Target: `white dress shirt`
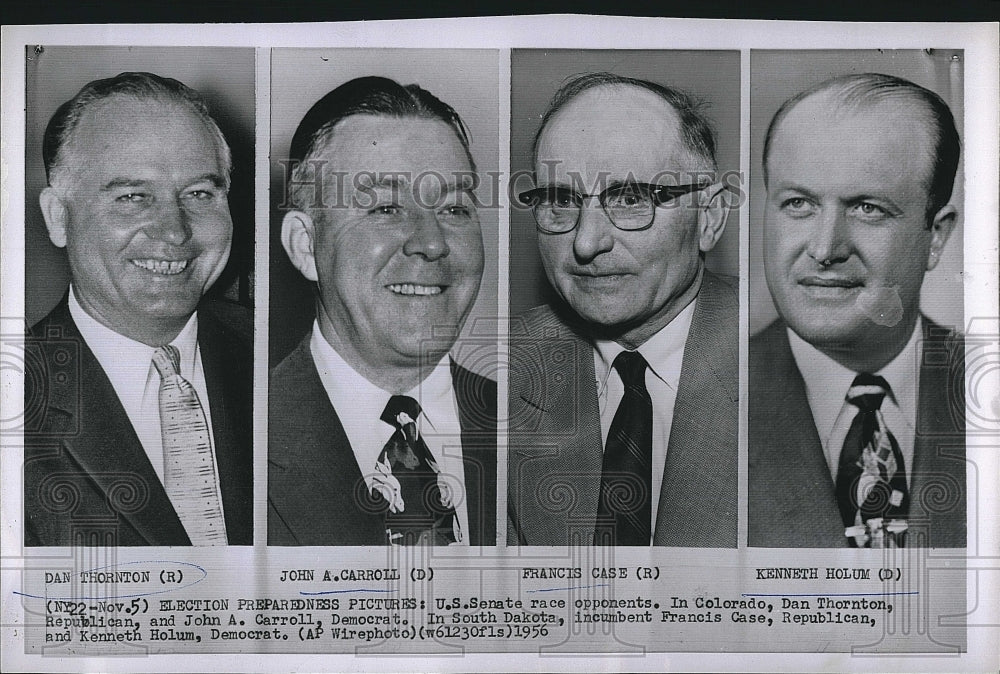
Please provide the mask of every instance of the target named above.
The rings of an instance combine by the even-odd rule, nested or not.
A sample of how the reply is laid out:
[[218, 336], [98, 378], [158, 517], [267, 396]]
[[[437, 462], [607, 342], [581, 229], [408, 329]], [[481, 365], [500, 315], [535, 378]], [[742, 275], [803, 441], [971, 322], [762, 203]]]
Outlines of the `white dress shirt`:
[[[318, 323], [314, 321], [310, 344], [311, 354], [324, 389], [344, 428], [356, 460], [369, 490], [373, 489], [375, 469], [379, 456], [396, 429], [379, 419], [392, 394], [376, 386], [352, 368], [322, 336]], [[434, 368], [427, 378], [406, 394], [419, 402], [422, 411], [417, 420], [418, 431], [453, 490], [455, 510], [463, 536], [458, 545], [469, 545], [469, 525], [461, 440], [461, 429], [451, 375], [449, 357], [445, 356]]]
[[[655, 532], [655, 526], [675, 403], [685, 347], [692, 322], [696, 301], [692, 300], [671, 322], [638, 347], [637, 351], [644, 357], [649, 366], [646, 371], [645, 382], [653, 404], [652, 454], [651, 534]], [[600, 413], [602, 446], [606, 446], [611, 424], [624, 395], [624, 385], [617, 371], [613, 367], [614, 359], [626, 349], [614, 341], [595, 340], [594, 361]]]
[[[840, 456], [845, 438], [858, 411], [857, 407], [846, 400], [847, 393], [857, 374], [821, 352], [788, 329], [788, 336], [793, 356], [805, 382], [808, 400], [832, 479], [836, 483]], [[904, 348], [890, 363], [874, 374], [883, 377], [890, 386], [892, 394], [885, 397], [880, 408], [886, 425], [897, 441], [904, 459], [908, 485], [911, 480], [914, 449], [920, 356], [919, 340], [922, 333], [922, 320], [918, 318], [913, 333]]]
[[[120, 335], [90, 316], [79, 303], [71, 285], [69, 295], [69, 311], [79, 331], [109, 379], [161, 484], [164, 480], [164, 461], [159, 411], [159, 394], [160, 376], [152, 362], [155, 348]], [[202, 404], [209, 430], [212, 426], [210, 406], [199, 347], [197, 342], [198, 320], [195, 312], [174, 340], [169, 343], [180, 351], [180, 375], [191, 383]], [[213, 433], [208, 433], [213, 455], [216, 493], [221, 504], [221, 496]], [[118, 438], [108, 438], [109, 442], [118, 442]]]

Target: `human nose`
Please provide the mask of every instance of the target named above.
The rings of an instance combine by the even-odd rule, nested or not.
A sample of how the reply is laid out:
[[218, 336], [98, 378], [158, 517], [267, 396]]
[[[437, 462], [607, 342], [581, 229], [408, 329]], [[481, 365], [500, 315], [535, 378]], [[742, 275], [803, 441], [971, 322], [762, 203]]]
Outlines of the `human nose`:
[[446, 257], [450, 252], [450, 248], [444, 234], [442, 226], [438, 221], [434, 213], [430, 211], [420, 210], [413, 216], [414, 222], [414, 227], [411, 234], [404, 243], [403, 252], [407, 255], [419, 255], [430, 261]]
[[844, 261], [850, 254], [850, 246], [846, 229], [847, 225], [846, 216], [837, 208], [828, 208], [822, 212], [810, 234], [807, 251], [810, 257], [818, 263], [823, 266], [836, 262]]
[[581, 204], [578, 223], [574, 233], [574, 252], [577, 258], [582, 261], [589, 261], [602, 253], [610, 251], [614, 245], [614, 226], [601, 206], [595, 203], [587, 203], [596, 198], [591, 197]]
[[147, 234], [152, 238], [177, 246], [184, 244], [191, 237], [192, 231], [188, 216], [183, 207], [176, 199], [161, 201], [153, 221], [146, 229]]

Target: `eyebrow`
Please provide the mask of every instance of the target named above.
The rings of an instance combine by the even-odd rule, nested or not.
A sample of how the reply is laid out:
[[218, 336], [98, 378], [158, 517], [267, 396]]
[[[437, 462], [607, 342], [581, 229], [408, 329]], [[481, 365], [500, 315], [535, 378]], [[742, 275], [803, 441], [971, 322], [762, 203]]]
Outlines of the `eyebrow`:
[[[116, 177], [107, 182], [104, 186], [101, 187], [101, 191], [109, 191], [122, 188], [128, 188], [141, 187], [150, 184], [152, 181], [141, 179], [137, 179], [122, 177]], [[218, 173], [210, 172], [198, 176], [188, 183], [190, 185], [205, 181], [211, 182], [217, 188], [225, 188], [225, 180]]]
[[[365, 186], [371, 189], [396, 189], [405, 188], [410, 186], [410, 181], [405, 177], [401, 177], [388, 174], [383, 174], [379, 180]], [[476, 188], [476, 181], [459, 183], [453, 180], [450, 180], [444, 183], [435, 182], [436, 185], [440, 185], [442, 189], [439, 194], [444, 195], [463, 192], [471, 194]]]
[[795, 183], [788, 184], [778, 184], [773, 191], [775, 194], [786, 191], [793, 191], [810, 198], [814, 199], [818, 196], [813, 191]]

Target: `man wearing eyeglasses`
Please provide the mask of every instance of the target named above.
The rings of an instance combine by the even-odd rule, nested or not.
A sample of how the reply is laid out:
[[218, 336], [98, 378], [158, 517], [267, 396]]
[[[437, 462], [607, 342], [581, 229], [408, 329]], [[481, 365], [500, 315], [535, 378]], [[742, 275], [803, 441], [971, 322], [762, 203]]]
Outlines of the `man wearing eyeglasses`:
[[540, 259], [559, 301], [533, 310], [512, 323], [510, 388], [509, 517], [508, 538], [511, 545], [600, 545], [736, 547], [736, 500], [738, 381], [737, 367], [738, 301], [735, 283], [705, 270], [704, 258], [723, 234], [728, 211], [724, 185], [716, 181], [715, 142], [711, 125], [687, 94], [655, 83], [602, 73], [581, 76], [561, 87], [550, 104], [533, 144], [535, 188], [518, 195], [518, 205], [531, 208], [537, 224]]

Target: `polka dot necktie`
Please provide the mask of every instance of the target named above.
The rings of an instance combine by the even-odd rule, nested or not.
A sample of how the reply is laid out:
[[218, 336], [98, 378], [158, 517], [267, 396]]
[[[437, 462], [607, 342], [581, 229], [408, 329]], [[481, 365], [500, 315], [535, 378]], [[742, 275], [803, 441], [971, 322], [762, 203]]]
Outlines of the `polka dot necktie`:
[[594, 540], [596, 545], [621, 545], [646, 546], [650, 545], [651, 521], [652, 401], [645, 384], [646, 360], [637, 352], [622, 351], [612, 365], [618, 372], [624, 385], [624, 394], [610, 426], [604, 453], [599, 507]]
[[848, 542], [853, 547], [903, 547], [909, 501], [904, 461], [899, 445], [887, 427], [880, 409], [885, 396], [892, 391], [884, 378], [861, 372], [854, 380], [845, 399], [859, 409], [849, 429], [840, 455], [836, 485], [836, 494]]
[[164, 488], [193, 545], [206, 546], [227, 544], [224, 516], [217, 488], [217, 482], [208, 425], [205, 414], [196, 392], [191, 384], [179, 374], [179, 350], [171, 344], [155, 350], [153, 357], [153, 363], [161, 378], [159, 390], [159, 407], [164, 458]]

